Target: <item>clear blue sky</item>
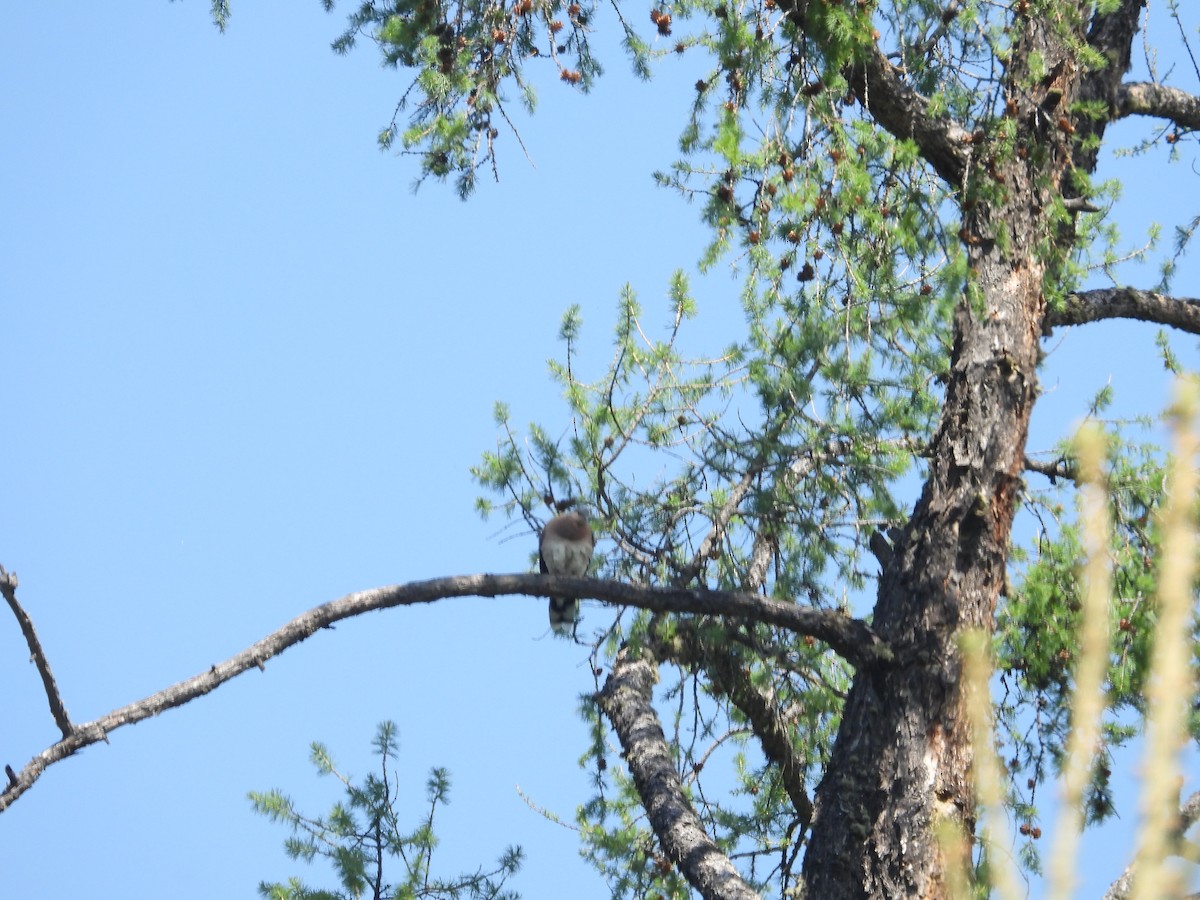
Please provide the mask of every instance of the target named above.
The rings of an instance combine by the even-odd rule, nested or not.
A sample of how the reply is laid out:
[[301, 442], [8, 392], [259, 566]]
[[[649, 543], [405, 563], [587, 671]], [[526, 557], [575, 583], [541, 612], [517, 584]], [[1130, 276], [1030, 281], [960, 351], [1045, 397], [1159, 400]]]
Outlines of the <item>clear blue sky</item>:
[[[370, 45], [343, 59], [327, 48], [344, 21], [312, 2], [238, 2], [225, 37], [210, 26], [206, 1], [121, 3], [11, 4], [0, 43], [0, 197], [0, 333], [3, 337], [0, 563], [16, 573], [73, 718], [80, 723], [210, 667], [310, 607], [358, 589], [446, 574], [527, 569], [534, 537], [478, 520], [468, 468], [495, 442], [492, 402], [509, 401], [516, 421], [566, 427], [565, 408], [545, 373], [563, 309], [579, 302], [587, 319], [582, 363], [599, 373], [611, 354], [609, 330], [620, 285], [632, 281], [646, 305], [652, 330], [665, 320], [667, 278], [675, 266], [692, 267], [704, 239], [695, 208], [654, 187], [649, 172], [670, 163], [696, 69], [686, 56], [646, 87], [614, 53], [593, 96], [581, 97], [546, 72], [537, 117], [519, 120], [534, 167], [505, 134], [501, 176], [465, 204], [434, 182], [412, 194], [413, 161], [378, 152], [373, 140], [407, 82], [380, 67]], [[129, 729], [53, 768], [0, 819], [0, 871], [10, 897], [252, 897], [258, 880], [314, 875], [282, 854], [283, 830], [250, 813], [246, 791], [281, 786], [313, 813], [337, 798], [337, 784], [312, 775], [307, 744], [323, 739], [352, 774], [366, 774], [375, 723], [397, 720], [415, 823], [428, 767], [448, 766], [455, 782], [438, 852], [447, 872], [493, 859], [507, 843], [523, 843], [530, 857], [515, 885], [528, 898], [605, 898], [605, 887], [578, 857], [576, 836], [529, 811], [515, 789], [570, 821], [589, 784], [577, 761], [587, 742], [575, 700], [592, 682], [579, 650], [547, 639], [544, 600], [461, 600], [373, 615], [320, 634], [210, 696]], [[1084, 398], [1111, 377], [1125, 410], [1157, 411], [1169, 397], [1149, 329], [1124, 322], [1055, 337], [1031, 450], [1046, 448], [1078, 418]], [[0, 681], [5, 699], [0, 761], [18, 768], [57, 736], [16, 623], [0, 618]], [[1121, 216], [1132, 243], [1146, 222], [1196, 213], [1197, 175], [1155, 153], [1121, 170], [1132, 177]], [[696, 285], [702, 315], [691, 343], [698, 353], [726, 345], [738, 287], [724, 268]], [[1090, 893], [1120, 869], [1136, 814], [1129, 806], [1118, 830], [1088, 843]], [[1181, 293], [1197, 294], [1193, 264], [1177, 281]], [[1200, 360], [1191, 339], [1175, 342], [1190, 367]], [[1145, 268], [1126, 277], [1148, 286], [1157, 274]]]

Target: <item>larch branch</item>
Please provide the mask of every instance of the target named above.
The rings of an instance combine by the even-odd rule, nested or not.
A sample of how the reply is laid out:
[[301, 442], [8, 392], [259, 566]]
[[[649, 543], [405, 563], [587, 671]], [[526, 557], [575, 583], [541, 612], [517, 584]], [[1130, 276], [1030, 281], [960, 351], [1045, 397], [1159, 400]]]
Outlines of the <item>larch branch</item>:
[[[961, 186], [969, 157], [971, 134], [949, 116], [931, 114], [929, 99], [905, 82], [902, 70], [892, 64], [877, 45], [872, 45], [867, 51], [864, 59], [846, 66], [843, 72], [857, 97], [879, 125], [898, 138], [915, 141], [923, 157], [949, 185]], [[805, 27], [805, 14], [809, 0], [781, 0], [778, 6], [802, 31]]]
[[597, 699], [602, 710], [612, 723], [624, 752], [624, 757], [653, 829], [666, 854], [689, 882], [707, 900], [757, 900], [758, 894], [745, 882], [727, 857], [704, 830], [699, 818], [685, 796], [674, 766], [672, 754], [652, 705], [653, 686], [657, 679], [655, 668], [646, 657], [634, 655], [626, 649], [618, 654], [613, 669]]
[[642, 587], [598, 579], [532, 574], [480, 574], [447, 577], [366, 590], [352, 594], [311, 609], [239, 653], [201, 673], [113, 711], [89, 723], [73, 726], [64, 738], [32, 758], [0, 795], [0, 813], [32, 786], [47, 767], [101, 740], [119, 727], [134, 724], [206, 694], [251, 668], [264, 668], [265, 662], [336, 622], [376, 610], [467, 596], [495, 597], [504, 595], [571, 596], [665, 612], [692, 613], [739, 618], [771, 624], [819, 639], [858, 666], [891, 661], [891, 651], [866, 623], [834, 611], [817, 610], [748, 593]]
[[0, 566], [0, 589], [13, 612], [18, 622], [30, 651], [30, 657], [37, 669], [44, 687], [51, 713], [64, 738], [69, 737], [74, 729], [64, 704], [48, 661], [30, 617], [19, 603], [16, 594], [18, 580], [15, 573], [10, 573]]
[[1068, 295], [1062, 308], [1049, 310], [1044, 321], [1048, 328], [1080, 324], [1114, 318], [1128, 318], [1165, 325], [1194, 334], [1200, 334], [1200, 298], [1178, 297], [1128, 287], [1081, 291]]
[[904, 82], [901, 70], [892, 64], [877, 46], [873, 46], [864, 61], [848, 67], [846, 75], [857, 96], [878, 124], [897, 138], [913, 140], [920, 149], [922, 156], [951, 187], [961, 186], [969, 157], [972, 135], [957, 122], [945, 115], [935, 115], [930, 112], [930, 100]]

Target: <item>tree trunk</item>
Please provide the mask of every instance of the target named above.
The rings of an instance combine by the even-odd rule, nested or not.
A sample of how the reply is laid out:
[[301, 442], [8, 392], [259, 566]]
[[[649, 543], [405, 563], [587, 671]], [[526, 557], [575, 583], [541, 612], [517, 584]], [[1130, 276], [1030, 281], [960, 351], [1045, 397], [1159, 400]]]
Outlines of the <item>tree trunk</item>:
[[[816, 793], [813, 830], [803, 866], [808, 897], [945, 897], [944, 862], [932, 826], [944, 818], [973, 833], [972, 747], [961, 696], [962, 663], [958, 643], [963, 630], [979, 627], [992, 631], [997, 600], [1005, 585], [1006, 561], [1030, 418], [1037, 392], [1036, 372], [1045, 306], [1043, 279], [1054, 278], [1061, 252], [1064, 236], [1050, 225], [1053, 193], [1072, 159], [1068, 131], [1058, 123], [1076, 89], [1074, 63], [1054, 25], [1028, 20], [1016, 45], [1006, 81], [1011, 86], [1009, 111], [1016, 110], [1018, 142], [1002, 159], [983, 141], [973, 146], [973, 177], [988, 182], [964, 185], [964, 241], [970, 261], [970, 284], [955, 319], [952, 356], [941, 423], [930, 448], [928, 479], [911, 518], [881, 576], [873, 625], [897, 653], [894, 665], [860, 668], [848, 698], [831, 762]], [[1046, 61], [1047, 78], [1030, 79], [1025, 64], [1034, 50]]]

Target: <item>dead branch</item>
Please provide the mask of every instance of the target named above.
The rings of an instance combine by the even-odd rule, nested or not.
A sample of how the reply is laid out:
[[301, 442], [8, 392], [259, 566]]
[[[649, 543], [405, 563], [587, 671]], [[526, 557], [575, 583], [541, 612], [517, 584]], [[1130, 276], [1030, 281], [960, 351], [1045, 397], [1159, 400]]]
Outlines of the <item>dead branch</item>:
[[64, 738], [33, 757], [0, 794], [0, 813], [30, 788], [48, 766], [104, 739], [115, 729], [136, 723], [204, 695], [251, 668], [264, 668], [265, 662], [332, 624], [371, 611], [464, 596], [494, 597], [517, 594], [545, 597], [564, 595], [665, 612], [706, 614], [764, 622], [821, 640], [857, 665], [885, 663], [891, 660], [891, 651], [867, 624], [834, 611], [817, 610], [748, 593], [639, 587], [606, 580], [534, 574], [479, 574], [440, 578], [356, 592], [309, 610], [242, 651], [210, 669], [82, 725], [73, 726]]
[[69, 737], [74, 730], [44, 651], [34, 628], [32, 620], [17, 600], [16, 591], [19, 582], [15, 573], [10, 573], [0, 566], [0, 589], [17, 619], [30, 651], [30, 657], [39, 672], [46, 694], [51, 713], [64, 738]]

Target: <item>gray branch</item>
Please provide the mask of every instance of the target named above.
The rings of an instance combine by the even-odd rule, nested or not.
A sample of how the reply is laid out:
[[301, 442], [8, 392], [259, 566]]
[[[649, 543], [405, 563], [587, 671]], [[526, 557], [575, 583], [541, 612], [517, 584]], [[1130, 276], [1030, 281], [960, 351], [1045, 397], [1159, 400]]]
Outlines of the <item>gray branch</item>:
[[1170, 296], [1154, 292], [1125, 287], [1082, 291], [1068, 295], [1062, 308], [1047, 311], [1045, 321], [1046, 328], [1074, 325], [1114, 318], [1128, 318], [1165, 325], [1194, 334], [1200, 334], [1200, 299]]
[[699, 818], [684, 795], [670, 749], [651, 703], [653, 686], [657, 679], [656, 669], [646, 658], [632, 655], [626, 648], [618, 654], [613, 669], [597, 699], [602, 710], [612, 723], [624, 751], [624, 756], [653, 829], [666, 854], [689, 882], [707, 900], [758, 900], [758, 894], [745, 882], [727, 857], [704, 830]]
[[1168, 120], [1183, 129], [1200, 130], [1200, 97], [1182, 90], [1164, 85], [1146, 82], [1131, 82], [1119, 85], [1117, 89], [1116, 116], [1123, 117], [1134, 115], [1143, 115]]
[[16, 591], [19, 581], [14, 573], [9, 573], [0, 565], [0, 590], [15, 615], [29, 648], [31, 661], [35, 664], [42, 681], [52, 715], [64, 738], [69, 738], [74, 729], [64, 704], [44, 651], [37, 636], [32, 620], [17, 600]]
[[448, 577], [357, 592], [309, 610], [241, 652], [199, 674], [85, 724], [72, 727], [68, 735], [33, 758], [15, 777], [10, 777], [8, 786], [0, 795], [0, 813], [30, 788], [47, 767], [97, 742], [121, 726], [134, 724], [204, 695], [251, 668], [263, 669], [265, 662], [334, 623], [371, 611], [465, 596], [494, 597], [519, 594], [543, 597], [571, 596], [665, 612], [696, 613], [760, 621], [817, 638], [859, 666], [891, 661], [891, 651], [865, 622], [832, 611], [816, 610], [747, 593], [641, 587], [606, 580], [534, 574], [480, 574]]

